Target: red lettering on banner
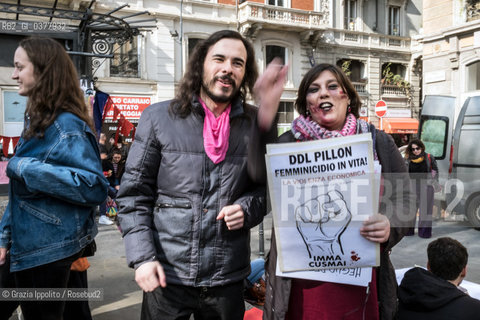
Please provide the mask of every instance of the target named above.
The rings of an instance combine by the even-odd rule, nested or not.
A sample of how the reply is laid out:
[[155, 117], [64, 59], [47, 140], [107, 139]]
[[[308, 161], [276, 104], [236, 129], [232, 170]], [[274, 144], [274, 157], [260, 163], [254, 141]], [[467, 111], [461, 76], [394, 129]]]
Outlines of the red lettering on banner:
[[[112, 101], [114, 106], [117, 107], [121, 114], [123, 114], [126, 119], [139, 119], [142, 113], [151, 103], [151, 97], [144, 97], [122, 96], [111, 96]], [[106, 111], [106, 119], [110, 119], [115, 118], [113, 106], [107, 106], [109, 107]]]

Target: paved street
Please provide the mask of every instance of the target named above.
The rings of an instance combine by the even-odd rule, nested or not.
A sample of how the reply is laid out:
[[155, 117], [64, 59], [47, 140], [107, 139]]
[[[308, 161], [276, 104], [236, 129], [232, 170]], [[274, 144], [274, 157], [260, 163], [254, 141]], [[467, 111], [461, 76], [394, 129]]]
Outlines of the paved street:
[[[94, 318], [99, 320], [108, 319], [121, 319], [130, 320], [139, 319], [141, 300], [141, 293], [134, 281], [133, 271], [126, 267], [123, 244], [120, 234], [114, 226], [100, 226], [100, 231], [97, 237], [98, 249], [96, 256], [90, 259], [92, 266], [89, 271], [89, 283], [92, 288], [104, 288], [105, 296], [103, 302], [97, 301], [91, 302], [91, 307]], [[455, 222], [435, 221], [433, 239], [423, 239], [416, 236], [406, 237], [394, 248], [391, 258], [395, 268], [403, 268], [415, 265], [426, 266], [426, 249], [429, 242], [438, 237], [447, 236], [453, 237], [463, 243], [467, 248], [470, 256], [467, 280], [480, 284], [480, 232], [470, 227], [467, 222]], [[270, 215], [264, 220], [265, 238], [265, 249], [268, 251], [270, 241], [272, 220]], [[251, 244], [252, 248], [252, 259], [258, 258], [258, 227], [252, 230]]]
[[[96, 255], [89, 259], [91, 266], [88, 272], [90, 288], [102, 288], [104, 292], [104, 301], [90, 301], [92, 313], [95, 320], [133, 320], [140, 319], [140, 313], [142, 294], [135, 282], [133, 270], [126, 267], [124, 248], [120, 233], [115, 226], [106, 226], [100, 225], [98, 235], [96, 239], [98, 248]], [[461, 241], [467, 248], [469, 252], [469, 263], [468, 274], [466, 279], [473, 282], [480, 283], [480, 246], [478, 242], [480, 238], [480, 232], [470, 227], [467, 222], [457, 222], [435, 221], [433, 239], [423, 239], [416, 236], [404, 238], [394, 249], [391, 257], [395, 268], [403, 268], [415, 265], [426, 266], [426, 248], [429, 242], [438, 237], [449, 236]], [[258, 234], [258, 227], [253, 229], [251, 242], [252, 250], [252, 259], [257, 258], [259, 245]], [[268, 252], [271, 233], [272, 220], [270, 214], [264, 221], [265, 229], [265, 247]]]

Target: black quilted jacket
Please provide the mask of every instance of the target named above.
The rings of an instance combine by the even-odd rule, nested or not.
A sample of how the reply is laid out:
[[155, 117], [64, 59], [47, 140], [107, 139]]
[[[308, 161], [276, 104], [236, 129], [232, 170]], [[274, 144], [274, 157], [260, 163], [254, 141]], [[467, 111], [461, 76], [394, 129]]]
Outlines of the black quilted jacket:
[[[169, 101], [155, 104], [147, 108], [142, 114], [133, 144], [130, 150], [118, 197], [120, 207], [119, 218], [124, 238], [128, 266], [136, 268], [143, 263], [157, 259], [162, 265], [169, 283], [193, 286], [218, 286], [243, 280], [250, 273], [249, 229], [260, 223], [265, 213], [265, 187], [252, 182], [247, 175], [247, 152], [251, 130], [257, 110], [239, 101], [233, 104], [230, 114], [230, 130], [229, 145], [225, 160], [215, 165], [205, 153], [203, 138], [204, 110], [196, 99], [192, 104], [193, 111], [185, 119], [168, 113]], [[230, 232], [223, 221], [215, 219], [225, 205], [240, 204], [245, 214], [244, 228]]]

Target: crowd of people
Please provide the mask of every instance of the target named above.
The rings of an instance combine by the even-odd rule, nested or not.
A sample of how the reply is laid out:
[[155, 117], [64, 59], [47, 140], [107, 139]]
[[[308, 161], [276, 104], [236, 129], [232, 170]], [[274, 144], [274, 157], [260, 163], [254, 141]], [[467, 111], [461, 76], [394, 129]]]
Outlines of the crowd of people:
[[112, 209], [107, 206], [110, 204], [116, 206], [115, 202], [117, 193], [120, 188], [120, 184], [125, 168], [125, 162], [128, 155], [128, 147], [125, 143], [124, 145], [122, 136], [118, 136], [115, 143], [115, 135], [112, 136], [109, 141], [109, 145], [107, 145], [105, 133], [100, 133], [98, 143], [103, 172], [109, 183], [108, 190], [108, 197], [99, 207], [99, 216], [98, 224], [111, 225], [115, 223], [109, 218], [112, 214], [116, 214], [116, 211], [110, 213], [107, 211]]
[[[113, 224], [106, 215], [107, 197], [119, 204], [118, 220], [125, 246], [127, 264], [135, 270], [135, 280], [143, 292], [141, 319], [231, 319], [243, 319], [245, 311], [245, 292], [263, 308], [263, 319], [388, 319], [417, 317], [422, 320], [428, 310], [415, 301], [416, 286], [432, 277], [459, 306], [467, 306], [474, 315], [480, 307], [456, 288], [466, 274], [467, 253], [464, 247], [453, 241], [439, 239], [428, 247], [429, 271], [415, 270], [407, 273], [397, 296], [395, 273], [389, 257], [392, 249], [404, 236], [413, 234], [417, 212], [420, 208], [419, 237], [432, 237], [431, 206], [433, 202], [433, 180], [438, 179], [438, 168], [420, 140], [412, 140], [408, 147], [408, 161], [402, 158], [392, 138], [359, 118], [360, 99], [352, 83], [339, 67], [329, 64], [317, 64], [303, 76], [294, 105], [298, 114], [289, 131], [277, 138], [276, 117], [288, 70], [280, 59], [274, 59], [259, 77], [253, 45], [237, 31], [223, 30], [213, 34], [195, 47], [174, 99], [150, 105], [142, 114], [130, 150], [119, 136], [108, 141], [105, 133], [96, 139], [89, 114], [82, 99], [75, 69], [64, 49], [56, 41], [46, 38], [29, 38], [22, 41], [15, 54], [13, 79], [19, 83], [19, 93], [28, 97], [24, 132], [6, 171], [10, 179], [9, 203], [0, 225], [0, 271], [8, 269], [11, 288], [66, 288], [76, 277], [85, 287], [87, 263], [82, 259], [91, 253], [96, 233], [95, 214], [99, 206], [99, 223]], [[358, 231], [362, 239], [379, 247], [379, 265], [371, 269], [367, 286], [278, 276], [279, 255], [275, 227], [267, 260], [250, 261], [250, 229], [259, 224], [272, 206], [266, 194], [267, 169], [265, 163], [266, 144], [300, 143], [369, 134], [373, 145], [371, 157], [381, 164], [380, 209], [367, 217]], [[66, 309], [65, 301], [22, 301], [20, 305], [25, 319], [72, 319], [71, 306]], [[330, 214], [337, 221], [344, 199], [332, 199]], [[446, 276], [442, 271], [448, 262], [442, 257], [452, 254], [453, 271]], [[255, 98], [257, 107], [246, 103], [250, 96]], [[13, 311], [0, 306], [0, 314]], [[327, 239], [332, 246], [337, 238]], [[88, 303], [76, 307], [88, 309]], [[434, 311], [441, 314], [446, 308]]]

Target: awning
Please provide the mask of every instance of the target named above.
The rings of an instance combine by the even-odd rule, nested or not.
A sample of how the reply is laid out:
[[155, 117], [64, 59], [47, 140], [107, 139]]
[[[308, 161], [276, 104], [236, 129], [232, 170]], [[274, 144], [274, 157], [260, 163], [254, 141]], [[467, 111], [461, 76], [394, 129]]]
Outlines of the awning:
[[417, 119], [409, 118], [383, 118], [383, 129], [386, 133], [397, 134], [401, 133], [408, 134], [417, 133], [419, 122]]

